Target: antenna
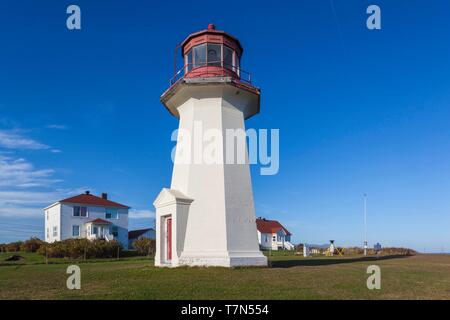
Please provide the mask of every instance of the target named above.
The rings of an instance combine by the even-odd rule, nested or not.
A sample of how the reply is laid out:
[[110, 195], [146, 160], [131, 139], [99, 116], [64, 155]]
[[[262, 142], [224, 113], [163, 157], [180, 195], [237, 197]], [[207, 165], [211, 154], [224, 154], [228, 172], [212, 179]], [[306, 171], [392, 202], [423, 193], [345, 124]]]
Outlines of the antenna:
[[365, 192], [363, 196], [364, 198], [364, 256], [367, 256], [367, 250], [368, 246], [367, 237], [367, 195]]

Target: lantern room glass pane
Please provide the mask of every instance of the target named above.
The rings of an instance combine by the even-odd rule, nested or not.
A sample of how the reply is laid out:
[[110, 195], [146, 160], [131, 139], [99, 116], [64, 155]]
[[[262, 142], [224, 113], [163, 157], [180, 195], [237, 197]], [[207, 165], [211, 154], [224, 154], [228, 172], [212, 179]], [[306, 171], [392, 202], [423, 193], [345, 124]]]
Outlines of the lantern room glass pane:
[[206, 65], [206, 44], [202, 44], [193, 48], [193, 57], [194, 55], [193, 64], [194, 68], [201, 67]]
[[208, 65], [211, 66], [221, 66], [221, 52], [222, 46], [219, 44], [214, 44], [208, 43], [207, 45], [208, 59]]
[[240, 64], [238, 55], [235, 52], [235, 62], [233, 70], [239, 75], [240, 75]]
[[226, 46], [224, 46], [223, 49], [223, 53], [224, 57], [223, 58], [224, 68], [230, 69], [231, 70], [233, 66], [233, 50]]
[[186, 71], [188, 72], [192, 69], [193, 65], [193, 60], [192, 62], [193, 57], [192, 50], [191, 50], [187, 53], [186, 58], [187, 56], [186, 65]]

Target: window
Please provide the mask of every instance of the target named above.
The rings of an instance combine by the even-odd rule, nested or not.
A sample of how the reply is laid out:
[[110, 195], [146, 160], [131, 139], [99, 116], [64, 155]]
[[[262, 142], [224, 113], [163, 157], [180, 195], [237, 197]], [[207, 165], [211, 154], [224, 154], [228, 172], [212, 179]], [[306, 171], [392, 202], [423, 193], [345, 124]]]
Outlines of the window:
[[93, 227], [93, 234], [97, 235], [98, 233], [98, 227], [94, 226]]
[[221, 52], [222, 46], [219, 44], [214, 44], [208, 43], [207, 46], [207, 51], [208, 55], [207, 57], [208, 65], [211, 66], [221, 66]]
[[72, 228], [72, 235], [75, 237], [79, 237], [80, 235], [80, 226], [78, 225], [74, 225]]
[[206, 43], [204, 44], [202, 44], [193, 48], [193, 66], [194, 68], [201, 67], [206, 65]]
[[223, 63], [224, 68], [232, 69], [233, 65], [233, 50], [226, 46], [224, 46], [223, 49]]
[[189, 51], [186, 56], [186, 61], [185, 63], [187, 67], [187, 70], [185, 71], [190, 72], [188, 71], [192, 70], [193, 65], [191, 64], [193, 63], [192, 58], [193, 58], [192, 54], [192, 50], [189, 50]]
[[113, 226], [111, 232], [114, 237], [118, 237], [118, 228], [117, 226]]
[[106, 219], [118, 219], [119, 217], [118, 218], [118, 213], [117, 209], [111, 208], [113, 209], [106, 209], [106, 213], [105, 215]]
[[222, 66], [231, 70], [239, 74], [239, 59], [236, 52], [229, 47], [221, 44], [209, 43], [205, 43], [194, 47], [185, 54], [185, 58], [186, 72], [188, 72], [195, 68], [206, 66]]
[[234, 65], [233, 71], [235, 71], [238, 75], [240, 74], [239, 65], [239, 58], [237, 54], [234, 54], [234, 62], [233, 67]]
[[73, 208], [73, 216], [76, 217], [87, 217], [87, 207], [84, 207], [76, 206], [74, 207]]
[[59, 227], [55, 226], [53, 228], [53, 237], [57, 237], [58, 235], [58, 228]]
[[46, 228], [46, 238], [49, 239], [50, 237], [50, 235], [49, 228]]

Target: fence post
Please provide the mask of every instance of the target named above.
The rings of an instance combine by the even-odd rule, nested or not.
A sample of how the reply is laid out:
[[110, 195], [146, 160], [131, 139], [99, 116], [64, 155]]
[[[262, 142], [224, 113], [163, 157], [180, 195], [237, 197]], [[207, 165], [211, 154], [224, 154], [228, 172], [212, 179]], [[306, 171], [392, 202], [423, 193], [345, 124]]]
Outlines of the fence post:
[[271, 262], [272, 253], [272, 249], [270, 246], [269, 251], [268, 262], [268, 266], [270, 269], [271, 265], [272, 260]]

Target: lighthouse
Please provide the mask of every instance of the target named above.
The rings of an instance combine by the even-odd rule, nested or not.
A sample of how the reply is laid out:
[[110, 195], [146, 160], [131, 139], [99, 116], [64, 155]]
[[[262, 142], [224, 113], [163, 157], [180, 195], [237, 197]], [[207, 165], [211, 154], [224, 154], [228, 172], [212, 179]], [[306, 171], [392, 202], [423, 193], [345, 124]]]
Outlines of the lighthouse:
[[[179, 119], [179, 128], [171, 184], [170, 188], [163, 188], [154, 202], [156, 210], [156, 246], [155, 265], [163, 267], [192, 266], [267, 266], [267, 258], [260, 252], [257, 235], [253, 194], [246, 142], [245, 137], [239, 148], [244, 152], [244, 161], [228, 157], [229, 154], [236, 155], [240, 152], [229, 140], [229, 132], [245, 132], [245, 120], [258, 113], [260, 109], [260, 89], [252, 84], [250, 74], [242, 70], [240, 62], [243, 53], [243, 49], [238, 39], [210, 24], [206, 29], [191, 34], [180, 44], [183, 66], [180, 70], [175, 71], [169, 87], [161, 96], [161, 101], [171, 115]], [[204, 157], [210, 150], [214, 161]]]

